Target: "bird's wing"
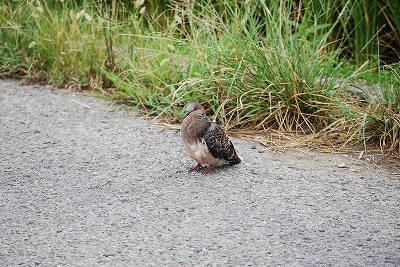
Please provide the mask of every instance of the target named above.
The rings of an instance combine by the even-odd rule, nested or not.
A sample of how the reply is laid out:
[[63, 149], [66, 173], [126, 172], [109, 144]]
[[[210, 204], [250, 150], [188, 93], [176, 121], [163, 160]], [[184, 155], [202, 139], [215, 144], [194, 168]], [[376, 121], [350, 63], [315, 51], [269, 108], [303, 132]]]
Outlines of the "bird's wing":
[[238, 156], [232, 143], [224, 132], [221, 127], [219, 127], [215, 122], [210, 122], [210, 126], [208, 128], [204, 133], [203, 137], [210, 151], [214, 157], [226, 160], [230, 164], [237, 164], [242, 160]]

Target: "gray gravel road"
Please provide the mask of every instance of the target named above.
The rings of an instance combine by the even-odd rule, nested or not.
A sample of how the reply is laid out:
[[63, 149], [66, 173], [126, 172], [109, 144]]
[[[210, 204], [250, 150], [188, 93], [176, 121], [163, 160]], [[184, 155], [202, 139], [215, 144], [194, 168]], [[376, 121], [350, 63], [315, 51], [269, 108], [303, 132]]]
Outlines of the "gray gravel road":
[[216, 168], [211, 175], [187, 173], [187, 168], [195, 163], [185, 155], [177, 130], [160, 131], [160, 127], [120, 109], [113, 110], [103, 100], [41, 87], [19, 86], [20, 81], [0, 81], [0, 266], [400, 266], [400, 179], [363, 161], [349, 157], [305, 152], [298, 157], [266, 149], [251, 141], [240, 139], [232, 139], [243, 160], [241, 164], [230, 167]]

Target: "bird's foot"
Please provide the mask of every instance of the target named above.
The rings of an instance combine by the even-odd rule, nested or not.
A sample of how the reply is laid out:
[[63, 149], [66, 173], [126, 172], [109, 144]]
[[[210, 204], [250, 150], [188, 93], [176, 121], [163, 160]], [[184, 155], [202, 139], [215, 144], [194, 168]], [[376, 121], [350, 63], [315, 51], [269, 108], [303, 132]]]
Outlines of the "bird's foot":
[[196, 166], [189, 168], [189, 172], [195, 171], [199, 171], [202, 167], [202, 166], [199, 162]]
[[203, 174], [207, 174], [212, 173], [213, 168], [210, 164], [207, 168], [202, 171]]

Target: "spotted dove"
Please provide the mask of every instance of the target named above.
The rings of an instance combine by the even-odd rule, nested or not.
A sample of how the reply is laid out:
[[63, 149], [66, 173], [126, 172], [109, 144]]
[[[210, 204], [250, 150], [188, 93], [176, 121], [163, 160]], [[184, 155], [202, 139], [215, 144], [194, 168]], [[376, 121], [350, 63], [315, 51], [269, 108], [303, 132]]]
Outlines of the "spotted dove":
[[[189, 103], [187, 106], [185, 118], [181, 127], [180, 135], [186, 151], [191, 158], [197, 161], [197, 165], [189, 169], [189, 171], [200, 171], [204, 174], [211, 173], [214, 166], [219, 166], [225, 164], [233, 165], [241, 162], [241, 160], [238, 156], [232, 143], [224, 132], [220, 126], [206, 117], [204, 107], [198, 103]], [[202, 164], [209, 164], [204, 170]]]

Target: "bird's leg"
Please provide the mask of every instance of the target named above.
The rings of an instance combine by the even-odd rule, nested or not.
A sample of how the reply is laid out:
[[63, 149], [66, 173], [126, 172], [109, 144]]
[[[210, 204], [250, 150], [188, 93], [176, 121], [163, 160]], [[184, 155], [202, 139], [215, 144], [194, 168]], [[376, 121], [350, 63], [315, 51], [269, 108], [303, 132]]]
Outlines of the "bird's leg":
[[199, 171], [202, 167], [202, 166], [199, 162], [196, 166], [189, 168], [189, 172], [195, 171]]
[[213, 167], [214, 166], [210, 165], [209, 166], [201, 172], [204, 174], [207, 174], [212, 173]]

